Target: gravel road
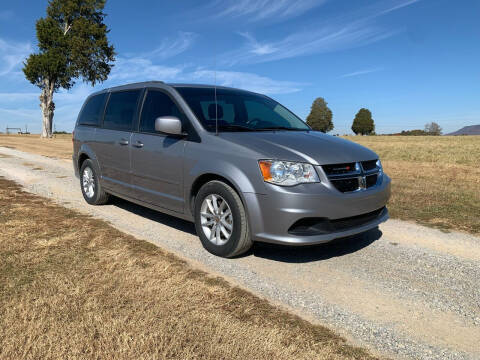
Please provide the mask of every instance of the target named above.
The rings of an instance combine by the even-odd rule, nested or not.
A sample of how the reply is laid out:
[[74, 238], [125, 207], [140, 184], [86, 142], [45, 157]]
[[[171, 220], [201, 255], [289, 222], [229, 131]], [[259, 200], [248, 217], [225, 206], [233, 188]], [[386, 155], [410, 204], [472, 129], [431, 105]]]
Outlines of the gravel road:
[[29, 191], [55, 200], [65, 206], [76, 209], [107, 221], [117, 228], [175, 253], [207, 271], [221, 276], [309, 319], [334, 329], [355, 343], [368, 347], [376, 353], [399, 359], [480, 359], [480, 238], [460, 233], [446, 233], [409, 223], [392, 220], [365, 234], [324, 245], [306, 248], [292, 248], [261, 244], [256, 244], [251, 252], [243, 257], [231, 260], [214, 257], [202, 249], [192, 224], [116, 199], [109, 205], [93, 207], [84, 202], [70, 162], [22, 152], [0, 146], [0, 175], [20, 183]]

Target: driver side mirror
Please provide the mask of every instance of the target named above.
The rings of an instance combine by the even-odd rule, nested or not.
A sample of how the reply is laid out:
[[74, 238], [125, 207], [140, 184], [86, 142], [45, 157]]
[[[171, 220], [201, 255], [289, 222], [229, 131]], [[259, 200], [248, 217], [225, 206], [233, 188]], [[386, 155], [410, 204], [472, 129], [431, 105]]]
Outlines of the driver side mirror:
[[158, 117], [155, 121], [155, 131], [156, 131], [172, 135], [183, 135], [182, 130], [182, 125], [181, 121], [177, 117], [171, 116], [166, 116], [162, 117]]

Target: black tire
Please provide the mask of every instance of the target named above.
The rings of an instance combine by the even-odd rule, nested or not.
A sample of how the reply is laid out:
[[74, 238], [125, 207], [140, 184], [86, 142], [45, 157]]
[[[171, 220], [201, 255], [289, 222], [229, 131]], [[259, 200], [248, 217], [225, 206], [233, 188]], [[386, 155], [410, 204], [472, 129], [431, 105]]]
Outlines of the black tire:
[[[99, 180], [98, 172], [93, 162], [89, 158], [82, 163], [80, 171], [80, 185], [83, 196], [86, 202], [92, 205], [102, 205], [107, 203], [109, 199], [109, 194], [104, 191], [101, 186]], [[94, 183], [93, 191], [93, 195], [89, 196], [85, 191], [83, 184], [85, 174], [85, 170], [88, 168], [92, 172], [93, 178], [93, 185]]]
[[[205, 249], [215, 255], [228, 258], [234, 257], [244, 253], [250, 249], [253, 243], [251, 239], [247, 216], [244, 206], [237, 192], [230, 186], [220, 181], [215, 180], [207, 183], [201, 187], [195, 199], [195, 225], [197, 233]], [[226, 201], [231, 211], [233, 219], [233, 229], [229, 239], [225, 244], [221, 245], [215, 244], [207, 238], [203, 230], [201, 222], [201, 207], [203, 202], [206, 197], [212, 195], [219, 195]]]

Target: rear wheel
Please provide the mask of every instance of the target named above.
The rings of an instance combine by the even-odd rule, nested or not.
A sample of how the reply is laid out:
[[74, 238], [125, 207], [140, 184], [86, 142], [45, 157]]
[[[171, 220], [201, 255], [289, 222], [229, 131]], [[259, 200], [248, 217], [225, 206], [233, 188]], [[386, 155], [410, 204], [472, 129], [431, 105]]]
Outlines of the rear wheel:
[[82, 193], [84, 198], [89, 204], [94, 205], [101, 205], [107, 203], [109, 199], [109, 194], [104, 191], [103, 190], [99, 182], [98, 174], [93, 163], [90, 159], [86, 159], [82, 164], [80, 171], [80, 182]]
[[202, 186], [195, 200], [195, 224], [197, 232], [205, 249], [215, 255], [225, 257], [233, 257], [241, 254], [249, 250], [252, 244], [246, 213], [242, 202], [239, 196], [233, 188], [226, 184], [220, 181], [212, 181]]

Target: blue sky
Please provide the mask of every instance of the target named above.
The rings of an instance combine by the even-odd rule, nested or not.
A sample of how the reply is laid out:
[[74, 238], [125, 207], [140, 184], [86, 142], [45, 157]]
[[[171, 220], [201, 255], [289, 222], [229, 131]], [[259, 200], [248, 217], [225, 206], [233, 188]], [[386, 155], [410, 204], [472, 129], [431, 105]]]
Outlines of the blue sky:
[[[351, 133], [350, 126], [355, 113], [363, 106], [372, 111], [378, 133], [389, 133], [407, 129], [422, 128], [426, 122], [437, 121], [447, 133], [463, 126], [480, 123], [480, 0], [456, 2], [445, 0], [384, 0], [370, 1], [350, 0], [260, 0], [146, 1], [109, 0], [106, 10], [111, 42], [116, 46], [117, 60], [109, 80], [95, 88], [80, 82], [69, 92], [61, 91], [55, 95], [56, 111], [54, 122], [57, 130], [71, 131], [79, 109], [86, 96], [94, 90], [134, 81], [157, 80], [176, 82], [213, 83], [216, 68], [218, 84], [243, 88], [268, 94], [304, 118], [308, 115], [312, 101], [320, 95], [325, 98], [333, 112], [334, 133]], [[47, 0], [19, 0], [1, 3], [0, 8], [0, 132], [7, 126], [28, 126], [30, 131], [39, 132], [41, 121], [38, 99], [39, 90], [25, 80], [21, 71], [22, 61], [36, 46], [35, 21], [45, 14]]]

